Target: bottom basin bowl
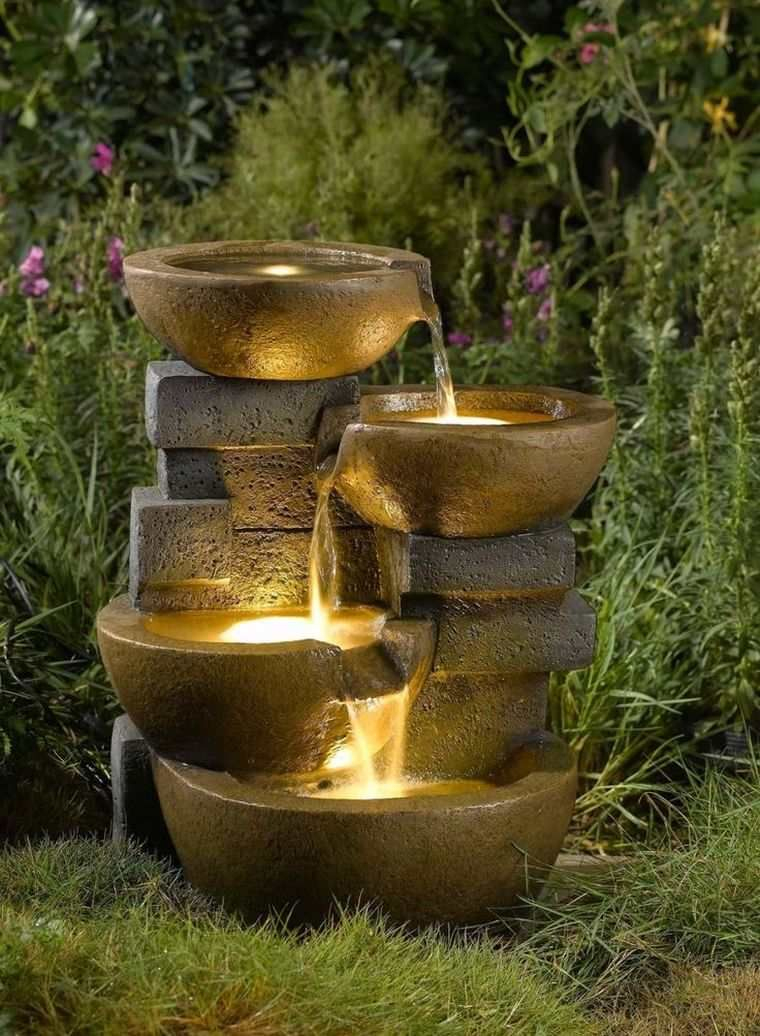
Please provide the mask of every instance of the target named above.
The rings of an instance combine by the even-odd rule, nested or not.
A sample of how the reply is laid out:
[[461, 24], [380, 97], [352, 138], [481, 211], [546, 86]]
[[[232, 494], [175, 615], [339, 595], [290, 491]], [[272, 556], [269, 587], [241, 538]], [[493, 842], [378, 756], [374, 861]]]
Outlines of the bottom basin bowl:
[[558, 854], [569, 823], [576, 789], [575, 760], [568, 746], [551, 735], [540, 733], [516, 745], [488, 786], [469, 792], [404, 798], [357, 800], [308, 797], [264, 787], [254, 782], [154, 757], [154, 775], [166, 824], [189, 882], [250, 921], [272, 912], [286, 912], [294, 923], [317, 923], [329, 916], [336, 904], [371, 903], [379, 905], [393, 920], [420, 925], [435, 923], [458, 925], [484, 923], [515, 906], [520, 897], [535, 890]]

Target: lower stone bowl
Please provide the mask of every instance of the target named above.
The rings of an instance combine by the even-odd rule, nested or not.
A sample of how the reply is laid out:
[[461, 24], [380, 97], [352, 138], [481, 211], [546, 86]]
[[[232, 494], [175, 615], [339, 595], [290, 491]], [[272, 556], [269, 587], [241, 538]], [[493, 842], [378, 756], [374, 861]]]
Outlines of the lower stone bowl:
[[[349, 733], [346, 699], [391, 699], [408, 687], [413, 695], [429, 672], [434, 646], [433, 624], [426, 620], [387, 620], [374, 609], [353, 609], [371, 622], [379, 618], [379, 628], [351, 648], [313, 639], [265, 643], [220, 642], [215, 632], [221, 622], [246, 621], [245, 612], [190, 612], [148, 616], [132, 608], [127, 597], [121, 595], [100, 611], [97, 620], [98, 640], [104, 663], [123, 707], [153, 749], [170, 758], [217, 770], [245, 773], [258, 770], [276, 773], [312, 772], [324, 766]], [[379, 749], [391, 730], [378, 722], [373, 750]]]
[[507, 423], [477, 425], [429, 423], [424, 419], [435, 416], [435, 392], [423, 386], [403, 386], [396, 390], [371, 389], [362, 395], [359, 421], [348, 425], [342, 437], [336, 464], [336, 489], [366, 522], [395, 530], [447, 537], [486, 537], [551, 526], [569, 517], [589, 490], [607, 458], [615, 428], [615, 409], [606, 400], [572, 391], [539, 386], [462, 388], [455, 393], [461, 416], [496, 419]]
[[576, 786], [575, 759], [565, 744], [549, 734], [531, 736], [514, 746], [497, 774], [479, 790], [413, 797], [365, 800], [306, 797], [154, 756], [154, 775], [164, 817], [187, 878], [194, 886], [250, 921], [272, 912], [286, 912], [294, 923], [318, 923], [330, 915], [336, 904], [377, 903], [392, 919], [419, 925], [434, 923], [461, 925], [484, 923], [513, 908], [521, 895], [535, 891], [559, 852], [572, 812]]

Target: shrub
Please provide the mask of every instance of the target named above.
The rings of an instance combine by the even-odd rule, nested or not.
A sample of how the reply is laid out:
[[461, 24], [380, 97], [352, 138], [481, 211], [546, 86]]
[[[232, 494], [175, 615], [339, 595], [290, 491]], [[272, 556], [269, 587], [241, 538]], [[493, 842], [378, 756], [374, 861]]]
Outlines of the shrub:
[[180, 216], [184, 234], [196, 238], [314, 238], [368, 242], [398, 247], [407, 245], [430, 256], [440, 281], [451, 280], [467, 230], [461, 211], [469, 206], [469, 196], [461, 181], [470, 173], [480, 186], [485, 177], [480, 163], [453, 142], [441, 94], [422, 86], [408, 93], [398, 75], [388, 66], [363, 70], [355, 75], [352, 90], [336, 78], [333, 68], [295, 67], [285, 77], [270, 80], [271, 96], [258, 100], [241, 116], [226, 183]]

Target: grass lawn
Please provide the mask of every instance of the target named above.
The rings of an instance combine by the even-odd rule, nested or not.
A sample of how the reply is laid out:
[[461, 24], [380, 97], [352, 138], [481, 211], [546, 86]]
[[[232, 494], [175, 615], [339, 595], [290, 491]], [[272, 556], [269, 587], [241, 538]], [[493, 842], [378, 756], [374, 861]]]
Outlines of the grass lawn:
[[121, 849], [102, 841], [79, 839], [8, 849], [0, 857], [0, 1034], [211, 1034], [229, 1032], [251, 1036], [367, 1034], [520, 1034], [539, 1036], [608, 1033], [749, 1035], [760, 1031], [760, 805], [756, 784], [716, 775], [694, 792], [686, 814], [673, 824], [661, 846], [644, 849], [602, 881], [573, 878], [564, 895], [531, 906], [532, 918], [516, 942], [500, 931], [450, 938], [434, 932], [414, 934], [392, 929], [371, 912], [349, 914], [325, 930], [294, 933], [270, 923], [248, 928], [218, 911], [194, 893], [173, 870], [133, 847]]

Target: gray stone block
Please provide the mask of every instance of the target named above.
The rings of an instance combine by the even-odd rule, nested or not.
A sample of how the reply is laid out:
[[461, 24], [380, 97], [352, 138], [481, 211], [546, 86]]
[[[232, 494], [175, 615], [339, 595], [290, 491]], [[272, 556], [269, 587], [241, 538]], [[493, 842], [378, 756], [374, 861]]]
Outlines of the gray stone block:
[[161, 856], [175, 857], [174, 849], [165, 824], [153, 778], [150, 749], [136, 726], [128, 716], [122, 715], [114, 722], [111, 741], [111, 769], [113, 812], [112, 835], [114, 842], [121, 844], [130, 838], [142, 842], [146, 848]]
[[592, 662], [595, 631], [595, 611], [574, 591], [515, 595], [447, 596], [407, 596], [402, 602], [401, 617], [434, 618], [438, 624], [438, 638], [433, 670], [452, 673], [488, 672], [493, 673], [542, 672], [561, 671], [584, 668]]
[[[310, 531], [291, 531], [269, 532], [257, 530], [236, 532], [233, 539], [233, 566], [235, 573], [233, 585], [239, 596], [237, 605], [264, 608], [302, 606], [308, 603]], [[381, 601], [374, 530], [368, 528], [345, 528], [335, 530], [336, 549], [338, 562], [337, 585], [339, 597], [345, 601], [376, 604]]]
[[160, 591], [165, 588], [181, 586], [190, 591], [214, 591], [222, 599], [231, 581], [231, 527], [229, 501], [191, 500], [172, 501], [164, 499], [157, 488], [134, 488], [132, 498], [130, 541], [130, 597], [135, 606], [145, 608], [145, 590]]
[[[311, 530], [232, 530], [231, 525], [231, 502], [226, 500], [165, 500], [157, 488], [133, 490], [130, 571], [130, 594], [133, 605], [144, 611], [181, 610], [200, 608], [276, 608], [306, 605], [308, 599], [309, 561]], [[338, 563], [338, 590], [342, 600], [375, 603], [381, 601], [374, 530], [367, 527], [347, 527], [335, 529]]]
[[480, 539], [435, 537], [410, 534], [382, 528], [377, 529], [378, 554], [384, 596], [395, 611], [400, 611], [402, 599], [406, 594], [463, 594], [520, 590], [566, 589], [573, 586], [575, 571], [575, 546], [573, 534], [566, 523], [548, 530]]
[[410, 711], [406, 742], [406, 766], [411, 773], [426, 779], [440, 777], [486, 777], [497, 770], [506, 757], [514, 739], [544, 728], [547, 704], [548, 673], [520, 673], [509, 676], [478, 673], [464, 674], [433, 673], [429, 676]]
[[146, 379], [146, 425], [149, 441], [155, 446], [163, 448], [208, 448], [232, 446], [295, 444], [315, 444], [323, 409], [327, 406], [355, 403], [359, 397], [358, 379], [352, 376], [314, 381], [264, 381], [218, 377], [200, 372], [181, 361], [157, 361], [149, 364]]
[[317, 465], [323, 463], [328, 457], [337, 453], [345, 428], [350, 424], [360, 421], [360, 406], [358, 402], [342, 406], [326, 407], [323, 412], [317, 436], [315, 451]]
[[[307, 445], [248, 447], [220, 449], [158, 449], [157, 460], [158, 483], [162, 493], [169, 499], [230, 499], [232, 527], [240, 529], [312, 529], [314, 521], [316, 502], [314, 463], [314, 447]], [[335, 526], [353, 526], [365, 524], [337, 493], [331, 495], [332, 520]]]

